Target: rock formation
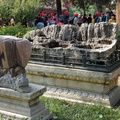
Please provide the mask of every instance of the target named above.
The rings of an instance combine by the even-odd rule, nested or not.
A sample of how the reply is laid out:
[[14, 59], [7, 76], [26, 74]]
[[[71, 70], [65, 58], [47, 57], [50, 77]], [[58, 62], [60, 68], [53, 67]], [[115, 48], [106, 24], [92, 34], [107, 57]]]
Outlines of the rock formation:
[[11, 36], [1, 36], [0, 34], [0, 86], [4, 87], [11, 88], [20, 92], [30, 92], [30, 90], [28, 86], [28, 79], [26, 77], [25, 68], [29, 60], [31, 52], [31, 45], [29, 41], [27, 40], [25, 40]]
[[100, 23], [92, 24], [92, 23], [88, 25], [86, 24], [82, 24], [81, 27], [76, 26], [72, 25], [65, 25], [61, 26], [55, 25], [48, 26], [40, 30], [34, 30], [30, 32], [29, 36], [25, 37], [32, 42], [32, 50], [37, 53], [42, 52], [45, 50], [49, 53], [60, 55], [64, 52], [66, 55], [67, 56], [77, 57], [81, 57], [81, 54], [85, 53], [91, 58], [104, 58], [110, 56], [116, 48], [117, 42], [117, 35], [118, 25], [115, 23], [106, 23], [102, 22]]

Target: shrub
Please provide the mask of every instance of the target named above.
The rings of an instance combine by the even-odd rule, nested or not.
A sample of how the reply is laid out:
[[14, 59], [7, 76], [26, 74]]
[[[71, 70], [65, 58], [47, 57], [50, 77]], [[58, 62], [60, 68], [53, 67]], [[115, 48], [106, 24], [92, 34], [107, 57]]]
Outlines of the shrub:
[[27, 28], [24, 26], [22, 26], [19, 22], [17, 25], [13, 26], [9, 26], [1, 28], [0, 29], [0, 35], [8, 35], [15, 36], [19, 38], [22, 38], [27, 32], [27, 31], [31, 29], [32, 28]]
[[118, 39], [120, 42], [120, 29], [118, 32]]
[[0, 18], [3, 18], [3, 23], [8, 23], [8, 22], [10, 18], [14, 18], [14, 19], [16, 23], [21, 22], [21, 24], [26, 25], [26, 22], [31, 21], [35, 20], [33, 19], [38, 15], [35, 13], [38, 13], [39, 7], [43, 4], [41, 4], [40, 0], [0, 0]]

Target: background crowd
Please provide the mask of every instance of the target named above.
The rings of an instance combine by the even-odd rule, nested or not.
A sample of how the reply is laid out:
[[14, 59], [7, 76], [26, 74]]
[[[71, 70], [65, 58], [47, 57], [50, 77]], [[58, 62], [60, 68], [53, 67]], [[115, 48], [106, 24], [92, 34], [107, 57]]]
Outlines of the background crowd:
[[53, 25], [53, 24], [56, 25], [56, 24], [58, 25], [71, 24], [81, 26], [81, 24], [97, 23], [102, 22], [116, 22], [116, 17], [114, 13], [112, 12], [101, 13], [97, 13], [94, 15], [89, 14], [88, 16], [86, 15], [74, 14], [73, 16], [69, 16], [71, 15], [67, 12], [69, 11], [64, 11], [64, 13], [63, 14], [59, 16], [59, 17], [58, 19], [57, 14], [52, 13], [48, 15], [46, 14], [40, 13], [37, 15], [39, 16], [34, 19], [34, 24], [37, 28], [41, 28], [46, 26]]
[[[39, 29], [45, 27], [45, 26], [54, 25], [60, 25], [71, 24], [79, 26], [81, 26], [81, 24], [97, 23], [102, 22], [116, 22], [116, 17], [114, 13], [113, 12], [99, 13], [94, 14], [96, 15], [92, 15], [90, 14], [88, 15], [84, 14], [86, 15], [75, 14], [72, 16], [70, 15], [68, 11], [64, 11], [63, 14], [61, 14], [58, 18], [57, 14], [53, 13], [49, 14], [39, 13], [37, 17], [34, 20], [32, 24], [32, 26], [39, 28]], [[12, 18], [10, 18], [6, 24], [2, 23], [2, 19], [0, 19], [0, 26], [3, 27], [9, 25], [13, 25], [14, 27], [15, 23], [15, 20]]]

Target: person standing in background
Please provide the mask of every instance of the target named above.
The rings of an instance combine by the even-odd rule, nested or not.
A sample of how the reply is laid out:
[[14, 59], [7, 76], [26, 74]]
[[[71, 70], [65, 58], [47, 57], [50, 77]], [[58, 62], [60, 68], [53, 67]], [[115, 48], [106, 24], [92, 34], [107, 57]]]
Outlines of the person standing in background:
[[89, 14], [88, 19], [88, 24], [92, 22], [92, 19], [91, 14]]
[[106, 12], [105, 18], [105, 22], [108, 22], [110, 18], [109, 13], [110, 12]]
[[96, 13], [95, 18], [95, 23], [97, 23], [99, 17], [99, 13]]
[[95, 23], [95, 14], [94, 16], [93, 14], [91, 23]]
[[110, 18], [108, 22], [116, 22], [116, 19], [114, 14], [113, 16], [112, 14], [111, 19]]
[[59, 23], [56, 24], [58, 25], [64, 25], [64, 22], [62, 18], [60, 21], [59, 19]]
[[78, 20], [78, 14], [74, 14], [74, 17], [73, 24], [76, 25]]
[[84, 24], [85, 23], [87, 22], [88, 24], [88, 20], [86, 14], [84, 15], [83, 15], [82, 19]]
[[82, 18], [79, 18], [77, 22], [75, 23], [79, 26], [81, 26], [82, 22]]
[[54, 14], [53, 15], [52, 20], [55, 20], [56, 25], [59, 21], [56, 13]]
[[41, 13], [38, 15], [39, 16], [34, 19], [34, 23], [35, 27], [38, 27], [36, 28], [40, 29], [44, 27], [44, 19], [42, 17], [42, 13]]

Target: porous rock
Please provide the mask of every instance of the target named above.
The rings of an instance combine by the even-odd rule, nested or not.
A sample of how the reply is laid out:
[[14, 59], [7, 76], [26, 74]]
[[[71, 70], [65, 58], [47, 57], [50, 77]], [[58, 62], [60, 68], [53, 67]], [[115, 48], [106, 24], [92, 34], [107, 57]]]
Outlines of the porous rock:
[[117, 42], [117, 37], [118, 25], [115, 23], [110, 23], [100, 22], [102, 23], [98, 23], [92, 24], [91, 22], [88, 26], [88, 24], [82, 24], [81, 27], [80, 27], [73, 25], [61, 25], [63, 26], [55, 25], [48, 26], [46, 27], [41, 29], [31, 31], [28, 37], [25, 38], [29, 39], [28, 38], [32, 41], [32, 51], [35, 52], [39, 53], [40, 52], [46, 50], [47, 53], [50, 53], [59, 55], [64, 52], [67, 55], [65, 56], [80, 57], [82, 56], [80, 55], [84, 52], [88, 54], [90, 58], [104, 58], [109, 56], [113, 53], [116, 48]]

